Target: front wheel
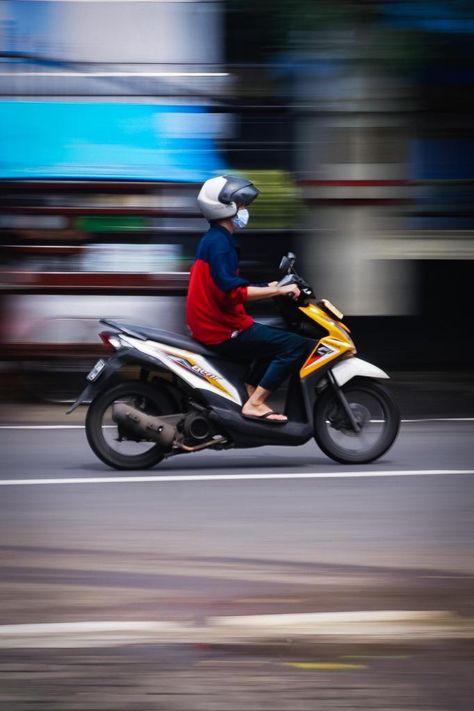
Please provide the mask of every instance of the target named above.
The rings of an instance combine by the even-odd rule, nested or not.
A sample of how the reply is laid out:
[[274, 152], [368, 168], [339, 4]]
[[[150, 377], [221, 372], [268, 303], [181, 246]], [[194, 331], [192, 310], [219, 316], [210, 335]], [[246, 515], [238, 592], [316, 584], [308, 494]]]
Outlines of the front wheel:
[[398, 433], [400, 422], [400, 415], [396, 404], [386, 389], [372, 380], [360, 379], [349, 382], [342, 387], [342, 391], [360, 428], [358, 432], [354, 431], [333, 389], [329, 386], [316, 401], [314, 412], [314, 436], [317, 444], [325, 454], [336, 461], [351, 464], [359, 464], [371, 462], [383, 455], [392, 445]]
[[159, 443], [147, 440], [138, 440], [127, 437], [125, 433], [121, 432], [113, 417], [113, 405], [120, 403], [129, 404], [147, 414], [157, 416], [171, 414], [177, 410], [167, 392], [157, 386], [136, 381], [128, 381], [112, 387], [102, 392], [93, 400], [88, 409], [85, 426], [88, 442], [95, 454], [105, 463], [109, 466], [120, 470], [133, 470], [144, 469], [157, 465], [166, 455]]

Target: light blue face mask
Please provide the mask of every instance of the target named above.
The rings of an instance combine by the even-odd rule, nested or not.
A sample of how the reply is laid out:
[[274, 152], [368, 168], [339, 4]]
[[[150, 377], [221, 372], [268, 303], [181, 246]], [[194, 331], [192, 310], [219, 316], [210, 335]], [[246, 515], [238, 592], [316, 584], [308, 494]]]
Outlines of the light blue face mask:
[[248, 223], [249, 219], [249, 213], [247, 209], [239, 209], [236, 215], [230, 219], [232, 223], [236, 229], [242, 229], [246, 227]]

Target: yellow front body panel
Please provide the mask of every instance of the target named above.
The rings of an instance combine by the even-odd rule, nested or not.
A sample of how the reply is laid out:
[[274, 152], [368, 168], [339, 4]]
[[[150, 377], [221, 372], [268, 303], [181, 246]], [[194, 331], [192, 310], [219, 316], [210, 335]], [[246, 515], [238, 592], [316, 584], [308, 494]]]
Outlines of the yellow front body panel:
[[315, 347], [300, 369], [300, 377], [303, 378], [311, 374], [329, 362], [347, 353], [353, 355], [357, 352], [349, 333], [349, 329], [341, 322], [334, 319], [316, 304], [310, 304], [299, 308], [308, 318], [317, 323], [327, 331], [328, 335], [323, 337], [316, 343]]

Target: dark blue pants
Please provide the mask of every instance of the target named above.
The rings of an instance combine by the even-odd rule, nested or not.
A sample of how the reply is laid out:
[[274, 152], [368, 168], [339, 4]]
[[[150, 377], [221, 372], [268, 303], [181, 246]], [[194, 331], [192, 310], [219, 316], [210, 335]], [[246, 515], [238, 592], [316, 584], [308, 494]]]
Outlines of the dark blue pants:
[[242, 332], [237, 336], [217, 345], [206, 346], [219, 354], [236, 362], [247, 363], [251, 366], [246, 381], [255, 387], [260, 386], [270, 391], [274, 391], [293, 371], [301, 365], [309, 353], [312, 346], [312, 342], [300, 335], [275, 327], [254, 323], [251, 327]]

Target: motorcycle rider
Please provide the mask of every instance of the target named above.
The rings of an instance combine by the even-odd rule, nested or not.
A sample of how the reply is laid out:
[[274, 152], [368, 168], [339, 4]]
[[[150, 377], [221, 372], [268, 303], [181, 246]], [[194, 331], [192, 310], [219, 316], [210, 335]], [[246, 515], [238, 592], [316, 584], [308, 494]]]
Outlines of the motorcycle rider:
[[259, 196], [259, 191], [249, 179], [232, 176], [219, 176], [206, 181], [202, 186], [197, 199], [200, 210], [210, 224], [210, 228], [201, 238], [191, 272], [186, 306], [187, 322], [193, 338], [219, 354], [232, 360], [251, 364], [246, 385], [249, 397], [242, 407], [242, 417], [283, 425], [288, 421], [285, 415], [272, 410], [266, 403], [269, 396], [304, 359], [308, 355], [309, 343], [304, 337], [288, 331], [254, 322], [245, 309], [245, 303], [281, 295], [298, 298], [300, 291], [295, 284], [280, 286], [275, 281], [264, 285], [253, 285], [239, 275], [239, 244], [235, 233], [247, 225], [249, 217], [248, 206]]

